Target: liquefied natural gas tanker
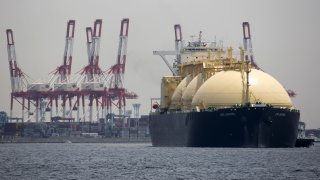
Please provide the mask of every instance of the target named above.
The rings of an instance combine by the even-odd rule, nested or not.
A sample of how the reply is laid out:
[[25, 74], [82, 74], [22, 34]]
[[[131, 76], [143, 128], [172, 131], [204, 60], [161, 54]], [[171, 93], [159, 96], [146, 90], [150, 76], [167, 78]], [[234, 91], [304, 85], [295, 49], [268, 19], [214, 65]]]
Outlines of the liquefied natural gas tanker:
[[[200, 33], [198, 38], [187, 43], [183, 44], [180, 24], [175, 26], [176, 51], [155, 51], [153, 53], [161, 56], [172, 72], [172, 76], [162, 77], [160, 105], [156, 106], [150, 114], [150, 131], [153, 146], [177, 146], [200, 147], [294, 147], [297, 136], [297, 131], [300, 114], [293, 104], [290, 96], [286, 89], [275, 79], [257, 66], [254, 60], [252, 50], [249, 22], [243, 22], [244, 45], [235, 54], [231, 47], [224, 48], [221, 43], [203, 41]], [[168, 62], [165, 55], [175, 55], [176, 59], [172, 66]]]

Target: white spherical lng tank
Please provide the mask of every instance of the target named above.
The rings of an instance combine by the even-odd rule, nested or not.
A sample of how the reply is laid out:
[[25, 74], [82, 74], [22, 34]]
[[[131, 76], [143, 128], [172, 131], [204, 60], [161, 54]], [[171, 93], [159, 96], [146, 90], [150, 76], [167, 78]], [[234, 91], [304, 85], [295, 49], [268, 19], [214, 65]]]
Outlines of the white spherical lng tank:
[[182, 96], [188, 85], [191, 81], [192, 80], [192, 76], [190, 74], [186, 76], [179, 84], [176, 88], [172, 96], [171, 101], [171, 108], [181, 108], [182, 102], [181, 103]]
[[[192, 106], [207, 107], [228, 107], [232, 106], [236, 104], [243, 104], [243, 99], [246, 87], [245, 83], [246, 75], [244, 72], [244, 79], [240, 71], [223, 71], [216, 74], [210, 78], [205, 82], [202, 85], [195, 94], [192, 101]], [[278, 81], [268, 74], [260, 70], [252, 69], [249, 75], [250, 103], [254, 103], [259, 102], [266, 104], [270, 104], [275, 107], [281, 107], [292, 108], [293, 106], [292, 102], [286, 90]]]
[[203, 79], [202, 73], [199, 73], [198, 75], [194, 77], [190, 83], [188, 85], [183, 93], [182, 97], [181, 101], [182, 100], [183, 105], [187, 106], [192, 104], [192, 100], [194, 95], [201, 86], [202, 85], [204, 80]]

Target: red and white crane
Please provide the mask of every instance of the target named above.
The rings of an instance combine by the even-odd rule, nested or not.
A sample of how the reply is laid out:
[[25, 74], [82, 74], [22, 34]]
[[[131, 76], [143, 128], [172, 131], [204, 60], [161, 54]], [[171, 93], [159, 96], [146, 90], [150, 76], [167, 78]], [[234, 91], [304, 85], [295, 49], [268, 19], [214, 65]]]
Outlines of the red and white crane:
[[[82, 69], [80, 73], [81, 75], [77, 82], [81, 88], [82, 105], [83, 113], [83, 118], [84, 122], [86, 119], [85, 102], [85, 98], [89, 98], [89, 121], [91, 122], [93, 119], [93, 101], [96, 100], [97, 114], [97, 119], [99, 115], [99, 100], [100, 98], [106, 90], [104, 82], [105, 76], [99, 65], [100, 42], [101, 38], [102, 23], [102, 19], [97, 19], [94, 23], [93, 31], [91, 27], [86, 27], [87, 44], [88, 64]], [[76, 103], [76, 106], [79, 106], [79, 96]]]
[[125, 18], [121, 20], [121, 25], [119, 39], [119, 43], [117, 57], [116, 64], [111, 67], [108, 71], [108, 88], [107, 109], [107, 113], [110, 114], [112, 113], [111, 107], [113, 103], [119, 111], [119, 116], [124, 115], [125, 111], [126, 101], [126, 99], [133, 99], [137, 98], [137, 94], [132, 92], [129, 92], [125, 89], [124, 84], [125, 64], [126, 66], [127, 48], [128, 37], [129, 23], [129, 18]]
[[25, 76], [25, 75], [19, 67], [17, 61], [17, 59], [15, 51], [15, 46], [14, 41], [13, 32], [11, 29], [7, 29], [6, 31], [7, 35], [7, 47], [8, 55], [9, 67], [11, 82], [11, 86], [12, 92], [20, 92], [24, 91], [28, 84], [28, 82]]
[[260, 68], [255, 61], [254, 58], [251, 39], [251, 34], [249, 22], [243, 22], [243, 40], [245, 56], [245, 60], [250, 62], [252, 66], [256, 68], [256, 69], [260, 69]]
[[103, 72], [99, 66], [99, 62], [100, 44], [101, 37], [102, 21], [101, 19], [97, 19], [94, 24], [93, 32], [91, 27], [86, 27], [87, 43], [88, 64], [88, 65], [83, 68], [80, 74], [84, 76], [80, 79], [81, 85], [83, 85], [82, 89], [92, 89], [94, 88], [90, 86], [86, 87], [84, 86], [88, 85], [84, 83], [96, 83], [101, 81], [101, 77], [103, 76]]
[[[118, 50], [116, 64], [109, 69], [107, 77], [99, 66], [99, 57], [102, 23], [102, 19], [97, 19], [94, 23], [94, 28], [90, 27], [86, 28], [87, 44], [88, 64], [81, 70], [79, 79], [71, 83], [71, 74], [73, 43], [75, 28], [75, 20], [68, 21], [64, 53], [62, 64], [52, 71], [50, 80], [46, 82], [36, 82], [28, 83], [25, 75], [18, 66], [16, 59], [13, 36], [12, 30], [7, 30], [8, 52], [8, 56], [12, 89], [11, 98], [11, 115], [12, 117], [13, 99], [17, 100], [22, 106], [22, 118], [24, 115], [24, 109], [28, 108], [29, 116], [34, 114], [31, 111], [31, 104], [34, 105], [35, 115], [36, 122], [41, 122], [45, 120], [46, 112], [50, 111], [51, 119], [72, 120], [72, 111], [77, 109], [77, 119], [80, 120], [79, 106], [81, 102], [83, 111], [82, 117], [84, 122], [87, 115], [89, 116], [89, 121], [93, 122], [93, 106], [95, 103], [97, 115], [97, 120], [106, 117], [107, 112], [111, 114], [111, 106], [113, 105], [119, 109], [119, 115], [124, 115], [126, 103], [126, 99], [133, 99], [137, 98], [137, 94], [126, 90], [124, 86], [124, 79], [127, 47], [128, 35], [129, 19], [123, 19], [121, 23], [119, 47]], [[53, 104], [55, 104], [56, 114], [57, 117], [52, 117]], [[58, 111], [59, 107], [62, 107], [62, 116]], [[86, 110], [86, 104], [88, 101], [89, 111]], [[25, 107], [25, 100], [29, 101]], [[101, 117], [98, 114], [101, 109]], [[62, 100], [61, 106], [58, 101]]]
[[53, 72], [54, 76], [48, 81], [51, 83], [57, 84], [58, 83], [62, 84], [71, 82], [70, 81], [70, 78], [72, 62], [73, 44], [74, 38], [75, 24], [75, 20], [69, 20], [67, 24], [67, 28], [65, 40], [65, 47], [64, 51], [63, 62], [61, 66], [57, 67], [55, 71]]
[[[13, 101], [14, 99], [18, 101], [22, 106], [22, 118], [24, 117], [25, 101], [25, 91], [29, 83], [24, 72], [20, 69], [18, 65], [17, 60], [15, 49], [15, 45], [14, 41], [13, 32], [10, 28], [6, 30], [7, 40], [7, 46], [8, 58], [10, 75], [12, 92], [11, 93], [10, 113], [10, 117], [12, 117], [13, 105]], [[22, 98], [22, 102], [17, 99], [18, 98]]]
[[73, 91], [78, 89], [76, 83], [72, 83], [70, 79], [72, 63], [73, 45], [75, 29], [75, 20], [69, 20], [67, 24], [67, 29], [65, 39], [65, 45], [63, 59], [62, 64], [53, 71], [52, 74], [53, 74], [49, 81], [50, 87], [55, 91], [53, 92], [49, 92], [48, 94], [49, 102], [47, 105], [46, 111], [50, 111], [50, 116], [52, 119], [52, 108], [53, 102], [55, 99], [56, 109], [56, 114], [58, 117], [58, 98], [61, 98], [62, 102], [62, 117], [65, 118], [66, 114], [66, 102], [68, 98], [69, 100], [69, 105], [70, 109], [69, 114], [70, 118], [72, 116], [71, 105], [71, 100], [74, 96], [72, 94], [67, 92]]
[[110, 73], [112, 74], [110, 83], [109, 88], [123, 88], [125, 68], [126, 59], [127, 47], [128, 37], [129, 19], [123, 19], [121, 22], [121, 26], [119, 40], [119, 44], [117, 58], [116, 64], [112, 66], [109, 72]]

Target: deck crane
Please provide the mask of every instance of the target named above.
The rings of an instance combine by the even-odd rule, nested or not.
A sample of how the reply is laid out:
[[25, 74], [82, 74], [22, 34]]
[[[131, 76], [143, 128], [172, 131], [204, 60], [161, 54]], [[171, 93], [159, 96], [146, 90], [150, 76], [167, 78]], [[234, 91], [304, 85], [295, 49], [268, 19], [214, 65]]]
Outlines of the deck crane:
[[[183, 44], [181, 27], [180, 24], [176, 24], [174, 25], [175, 39], [175, 51], [153, 51], [154, 56], [155, 55], [159, 55], [163, 60], [166, 64], [170, 70], [172, 72], [173, 76], [177, 76], [179, 73], [179, 69], [177, 65], [180, 64], [181, 64], [181, 57], [180, 53], [183, 48]], [[172, 66], [165, 56], [169, 56], [167, 55], [175, 55], [176, 57], [176, 59]]]
[[127, 52], [128, 33], [129, 25], [129, 18], [125, 18], [121, 20], [121, 25], [119, 39], [119, 43], [117, 57], [116, 64], [111, 67], [108, 71], [109, 81], [108, 88], [108, 92], [109, 96], [106, 103], [107, 103], [107, 108], [108, 114], [111, 114], [111, 105], [113, 104], [118, 108], [120, 117], [124, 112], [125, 114], [126, 99], [133, 99], [137, 98], [137, 94], [132, 92], [129, 92], [125, 89], [124, 84], [124, 80], [125, 68]]
[[[28, 77], [19, 67], [17, 62], [17, 58], [16, 56], [14, 38], [12, 29], [8, 29], [6, 30], [7, 40], [7, 46], [8, 58], [10, 75], [11, 83], [11, 87], [12, 91], [11, 94], [10, 113], [10, 117], [12, 117], [13, 107], [13, 101], [14, 99], [19, 102], [22, 106], [22, 120], [24, 116], [25, 102], [26, 95], [25, 91], [29, 83], [26, 77]], [[22, 102], [21, 102], [16, 98], [22, 98]], [[30, 105], [30, 101], [29, 103], [29, 107]]]

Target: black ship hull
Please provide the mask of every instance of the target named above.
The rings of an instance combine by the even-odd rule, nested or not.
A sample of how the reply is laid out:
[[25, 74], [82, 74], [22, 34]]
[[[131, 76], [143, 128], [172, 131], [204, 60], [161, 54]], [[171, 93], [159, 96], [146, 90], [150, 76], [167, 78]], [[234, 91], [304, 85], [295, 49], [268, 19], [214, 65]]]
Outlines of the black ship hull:
[[150, 125], [149, 125], [152, 143], [153, 146], [176, 146], [199, 147], [294, 147], [296, 142], [298, 130], [298, 125], [300, 114], [297, 110], [293, 110], [267, 107], [243, 107], [239, 108], [231, 108], [207, 111], [199, 112], [168, 112], [162, 113], [158, 112], [150, 114]]

